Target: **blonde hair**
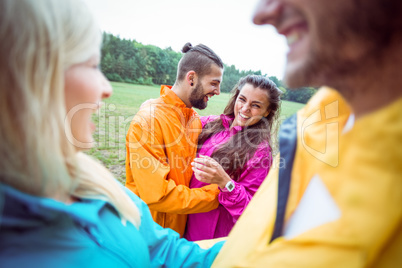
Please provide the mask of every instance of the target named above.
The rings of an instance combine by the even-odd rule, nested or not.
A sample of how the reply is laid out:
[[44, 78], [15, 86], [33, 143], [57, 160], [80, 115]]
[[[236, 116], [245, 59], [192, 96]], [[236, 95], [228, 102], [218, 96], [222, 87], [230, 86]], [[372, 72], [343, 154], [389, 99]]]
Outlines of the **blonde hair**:
[[1, 0], [0, 6], [0, 97], [0, 181], [31, 195], [55, 198], [65, 202], [69, 196], [81, 198], [102, 199], [111, 203], [119, 213], [123, 221], [128, 220], [139, 228], [140, 218], [138, 208], [125, 192], [123, 188], [103, 166], [83, 153], [77, 153], [75, 147], [68, 140], [65, 133], [71, 130], [65, 129], [64, 120], [67, 113], [65, 105], [64, 86], [65, 71], [74, 64], [84, 62], [96, 53], [100, 53], [101, 39], [101, 32], [91, 13], [83, 2], [78, 0], [61, 1], [57, 0]]

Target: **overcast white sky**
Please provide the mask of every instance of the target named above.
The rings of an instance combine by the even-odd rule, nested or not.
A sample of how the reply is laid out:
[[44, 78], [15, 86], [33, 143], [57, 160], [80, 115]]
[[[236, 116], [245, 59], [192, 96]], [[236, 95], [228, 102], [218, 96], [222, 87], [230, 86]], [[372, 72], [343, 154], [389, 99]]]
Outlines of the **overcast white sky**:
[[163, 48], [170, 47], [178, 53], [186, 42], [190, 42], [194, 45], [202, 43], [210, 47], [222, 58], [223, 62], [229, 65], [234, 64], [239, 70], [261, 70], [263, 74], [274, 75], [281, 79], [283, 78], [287, 49], [286, 41], [271, 26], [257, 26], [252, 24], [251, 17], [258, 0], [200, 0], [196, 1], [186, 0], [85, 0], [96, 16], [103, 30], [126, 39], [134, 39], [140, 43], [153, 45]]

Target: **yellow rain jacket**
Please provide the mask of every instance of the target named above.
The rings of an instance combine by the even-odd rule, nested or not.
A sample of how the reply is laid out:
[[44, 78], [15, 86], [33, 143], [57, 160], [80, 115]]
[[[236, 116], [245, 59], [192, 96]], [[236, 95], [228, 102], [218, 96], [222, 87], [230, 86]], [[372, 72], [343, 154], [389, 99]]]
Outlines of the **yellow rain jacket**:
[[[290, 168], [292, 175], [287, 199], [283, 197], [283, 183], [278, 178], [280, 171], [286, 164], [278, 155], [268, 176], [231, 232], [226, 243], [214, 263], [212, 267], [384, 267], [402, 267], [402, 139], [402, 99], [397, 100], [391, 105], [359, 119], [348, 132], [346, 117], [349, 113], [347, 105], [335, 91], [323, 87], [297, 115], [297, 142], [293, 164]], [[284, 218], [283, 226], [277, 228], [277, 222]], [[281, 147], [281, 157], [288, 152]], [[285, 211], [280, 212], [285, 199]], [[278, 192], [281, 197], [278, 202]]]
[[201, 131], [202, 126], [198, 115], [192, 108], [188, 108], [172, 90], [170, 86], [161, 86], [161, 97], [151, 101], [141, 108], [134, 117], [130, 125], [126, 139], [126, 186], [148, 204], [154, 220], [163, 227], [167, 227], [176, 231], [182, 236], [186, 227], [187, 214], [205, 212], [217, 208], [219, 204], [217, 198], [219, 191], [217, 185], [210, 185], [200, 188], [188, 189], [192, 173], [191, 163], [196, 155], [198, 136]]

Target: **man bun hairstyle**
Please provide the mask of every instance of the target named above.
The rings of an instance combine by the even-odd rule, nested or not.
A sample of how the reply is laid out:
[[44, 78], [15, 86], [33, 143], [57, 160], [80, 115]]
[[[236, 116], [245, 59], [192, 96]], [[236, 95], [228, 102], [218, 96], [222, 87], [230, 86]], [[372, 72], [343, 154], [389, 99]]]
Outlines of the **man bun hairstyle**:
[[188, 42], [188, 43], [185, 44], [182, 49], [182, 53], [186, 53], [187, 52], [193, 48], [192, 44]]
[[209, 74], [211, 69], [212, 63], [223, 69], [224, 68], [223, 63], [219, 56], [210, 48], [202, 44], [196, 46], [192, 46], [192, 44], [188, 42], [183, 46], [182, 51], [184, 54], [178, 65], [178, 69], [177, 80], [181, 81], [184, 79], [187, 72], [192, 71], [196, 72], [200, 78], [207, 74]]

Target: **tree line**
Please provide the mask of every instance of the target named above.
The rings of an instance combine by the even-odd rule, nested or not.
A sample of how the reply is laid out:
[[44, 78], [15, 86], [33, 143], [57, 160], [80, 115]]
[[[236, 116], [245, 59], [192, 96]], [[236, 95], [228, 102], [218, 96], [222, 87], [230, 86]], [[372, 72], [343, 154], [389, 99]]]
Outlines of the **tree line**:
[[[122, 82], [136, 84], [152, 85], [154, 84], [159, 85], [164, 84], [169, 85], [173, 85], [175, 81], [178, 63], [182, 55], [180, 52], [176, 52], [170, 47], [164, 49], [151, 45], [144, 45], [134, 40], [121, 39], [119, 36], [104, 32], [103, 37], [101, 66], [101, 70], [110, 81]], [[235, 84], [238, 82], [241, 77], [251, 74], [262, 75], [260, 70], [256, 71], [250, 70], [246, 71], [237, 69], [233, 64], [229, 66], [224, 63], [224, 71], [223, 80], [221, 87], [221, 92], [230, 92]], [[306, 103], [315, 91], [313, 88], [304, 88], [296, 91], [287, 89], [284, 85], [282, 81], [275, 76], [268, 76], [284, 93], [281, 99], [299, 102]]]

